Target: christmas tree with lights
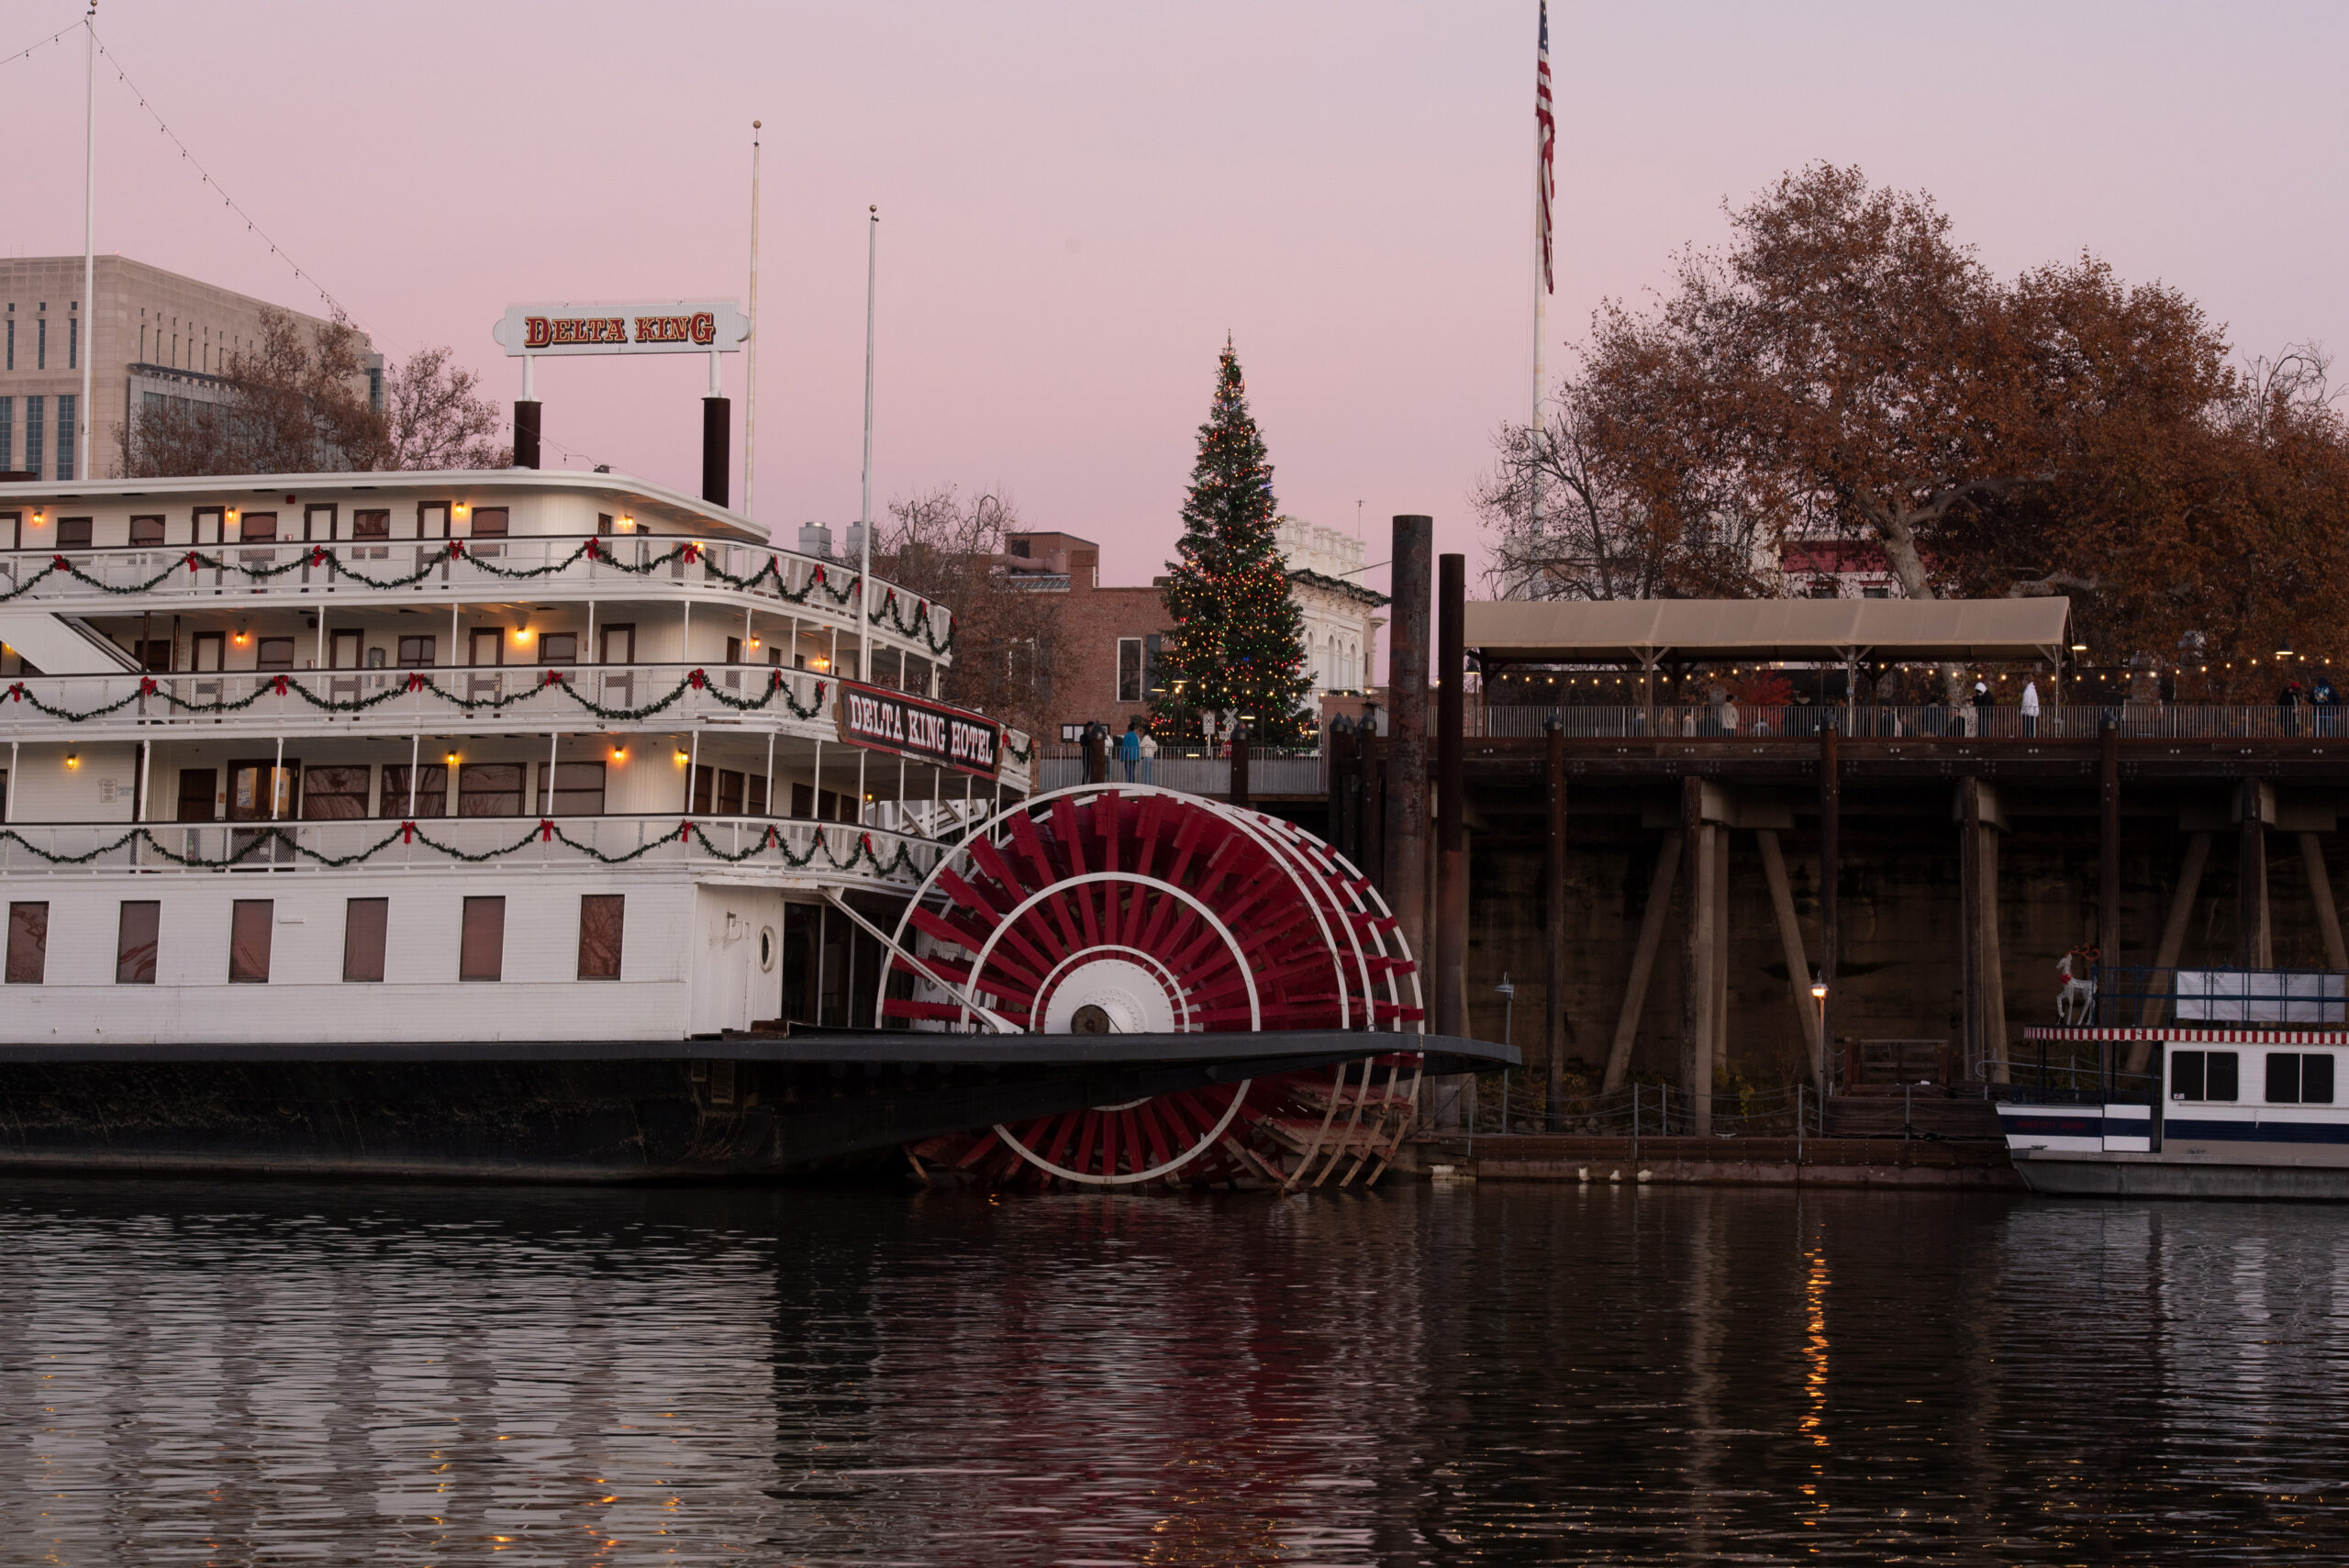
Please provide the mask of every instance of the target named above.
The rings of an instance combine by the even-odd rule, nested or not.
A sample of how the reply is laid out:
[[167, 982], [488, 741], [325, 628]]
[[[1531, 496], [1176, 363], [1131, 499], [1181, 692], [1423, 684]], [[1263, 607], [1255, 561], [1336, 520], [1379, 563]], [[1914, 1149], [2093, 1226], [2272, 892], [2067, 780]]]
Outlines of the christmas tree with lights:
[[1303, 709], [1309, 691], [1301, 619], [1275, 539], [1277, 509], [1264, 443], [1246, 404], [1242, 373], [1229, 339], [1219, 360], [1217, 386], [1208, 421], [1200, 428], [1198, 451], [1183, 514], [1185, 528], [1163, 596], [1175, 627], [1163, 644], [1152, 695], [1154, 727], [1174, 738], [1197, 734], [1201, 718], [1219, 716], [1226, 728], [1237, 719], [1258, 744], [1297, 744], [1315, 725]]

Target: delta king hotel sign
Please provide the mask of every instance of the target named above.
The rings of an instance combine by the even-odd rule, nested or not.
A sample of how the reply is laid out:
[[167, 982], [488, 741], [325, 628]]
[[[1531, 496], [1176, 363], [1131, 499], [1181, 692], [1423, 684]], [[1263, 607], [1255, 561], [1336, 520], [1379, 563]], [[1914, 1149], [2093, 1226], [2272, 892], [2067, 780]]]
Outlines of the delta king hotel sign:
[[511, 306], [492, 333], [507, 356], [704, 352], [734, 352], [751, 333], [751, 323], [732, 301], [674, 301]]

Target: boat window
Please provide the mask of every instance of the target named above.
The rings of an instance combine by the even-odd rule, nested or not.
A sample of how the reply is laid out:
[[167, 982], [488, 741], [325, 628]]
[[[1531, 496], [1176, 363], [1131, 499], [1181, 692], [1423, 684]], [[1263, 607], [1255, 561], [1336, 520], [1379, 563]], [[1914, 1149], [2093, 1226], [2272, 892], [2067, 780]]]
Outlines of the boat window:
[[290, 637], [279, 638], [264, 637], [258, 640], [256, 671], [289, 671], [295, 668], [295, 639]]
[[472, 514], [472, 535], [476, 538], [503, 538], [508, 535], [509, 510], [504, 507], [474, 507]]
[[311, 767], [303, 775], [303, 817], [307, 819], [354, 820], [367, 817], [372, 770], [367, 764]]
[[460, 981], [499, 981], [502, 977], [503, 932], [506, 899], [502, 896], [469, 896], [463, 899], [461, 937]]
[[589, 895], [582, 896], [577, 974], [580, 980], [618, 980], [620, 973], [624, 924], [624, 895]]
[[411, 768], [405, 764], [386, 764], [379, 808], [382, 817], [402, 819], [444, 817], [447, 813], [448, 767], [435, 762], [414, 769], [414, 788], [411, 795]]
[[125, 901], [119, 906], [117, 984], [154, 984], [156, 980], [156, 962], [160, 919], [160, 901]]
[[379, 897], [346, 899], [346, 935], [342, 979], [347, 982], [382, 982], [384, 977], [388, 899]]
[[273, 542], [277, 539], [277, 516], [274, 512], [249, 513], [243, 515], [239, 525], [240, 541], [248, 543]]
[[390, 512], [386, 509], [361, 509], [353, 512], [351, 537], [355, 539], [378, 539], [390, 538]]
[[519, 817], [523, 809], [525, 766], [518, 763], [462, 763], [459, 770], [459, 817]]
[[59, 550], [89, 548], [93, 545], [94, 519], [86, 517], [59, 517], [56, 524], [56, 546]]
[[578, 635], [574, 633], [543, 633], [539, 640], [540, 663], [547, 665], [570, 665], [578, 663]]
[[134, 515], [129, 520], [129, 542], [134, 546], [161, 546], [165, 541], [165, 518], [160, 515]]
[[[606, 776], [603, 762], [568, 762], [556, 763], [552, 772], [549, 815], [558, 817], [599, 816], [605, 811]], [[545, 764], [540, 764], [541, 784], [546, 781]], [[549, 793], [542, 788], [542, 798]]]
[[233, 904], [228, 979], [232, 983], [265, 984], [269, 980], [273, 917], [273, 900], [236, 900]]
[[2310, 1104], [2332, 1104], [2333, 1096], [2333, 1062], [2330, 1053], [2300, 1053], [2270, 1051], [2266, 1058], [2266, 1102], [2272, 1105]]
[[2185, 1051], [2171, 1053], [2171, 1092], [2173, 1100], [2205, 1102], [2231, 1102], [2239, 1098], [2239, 1053], [2232, 1051]]
[[403, 669], [418, 669], [434, 667], [437, 658], [437, 639], [429, 635], [401, 636], [398, 640], [399, 667]]
[[5, 973], [6, 984], [42, 984], [44, 977], [49, 907], [47, 901], [10, 903]]

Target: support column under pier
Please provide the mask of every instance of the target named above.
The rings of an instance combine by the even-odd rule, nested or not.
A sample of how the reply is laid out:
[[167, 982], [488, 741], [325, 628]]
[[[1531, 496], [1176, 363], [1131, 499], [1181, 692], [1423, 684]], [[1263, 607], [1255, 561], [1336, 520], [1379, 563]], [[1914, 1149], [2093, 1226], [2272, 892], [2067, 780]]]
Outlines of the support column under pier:
[[1563, 1103], [1564, 999], [1567, 984], [1567, 933], [1565, 902], [1565, 840], [1567, 811], [1564, 736], [1559, 720], [1553, 716], [1547, 725], [1545, 769], [1547, 817], [1545, 875], [1545, 1012], [1543, 1037], [1545, 1082], [1544, 1129], [1553, 1133], [1560, 1130]]
[[1622, 1088], [1663, 937], [1682, 855], [1683, 836], [1677, 829], [1665, 834], [1651, 880], [1625, 992], [1599, 1086], [1602, 1094], [1613, 1094]]
[[1682, 780], [1681, 834], [1685, 849], [1685, 868], [1681, 1029], [1682, 1082], [1688, 1106], [1688, 1132], [1698, 1137], [1710, 1134], [1710, 1101], [1713, 1079], [1710, 1016], [1711, 993], [1713, 831], [1704, 819], [1702, 782], [1692, 775]]
[[2257, 780], [2244, 779], [2238, 789], [2238, 966], [2252, 969], [2273, 968], [2271, 927], [2266, 873], [2266, 819], [2273, 816], [2272, 793]]

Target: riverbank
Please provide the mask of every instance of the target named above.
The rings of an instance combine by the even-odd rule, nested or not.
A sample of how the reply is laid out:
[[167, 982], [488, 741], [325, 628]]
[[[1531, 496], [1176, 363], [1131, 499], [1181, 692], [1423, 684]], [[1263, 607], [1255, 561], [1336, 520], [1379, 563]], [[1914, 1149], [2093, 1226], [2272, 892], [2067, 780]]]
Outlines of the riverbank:
[[1520, 1181], [1551, 1183], [1646, 1183], [1650, 1184], [2025, 1191], [2003, 1140], [1881, 1138], [1753, 1137], [1731, 1138], [1565, 1136], [1492, 1133], [1473, 1138], [1427, 1137], [1415, 1140], [1413, 1173], [1436, 1180]]

